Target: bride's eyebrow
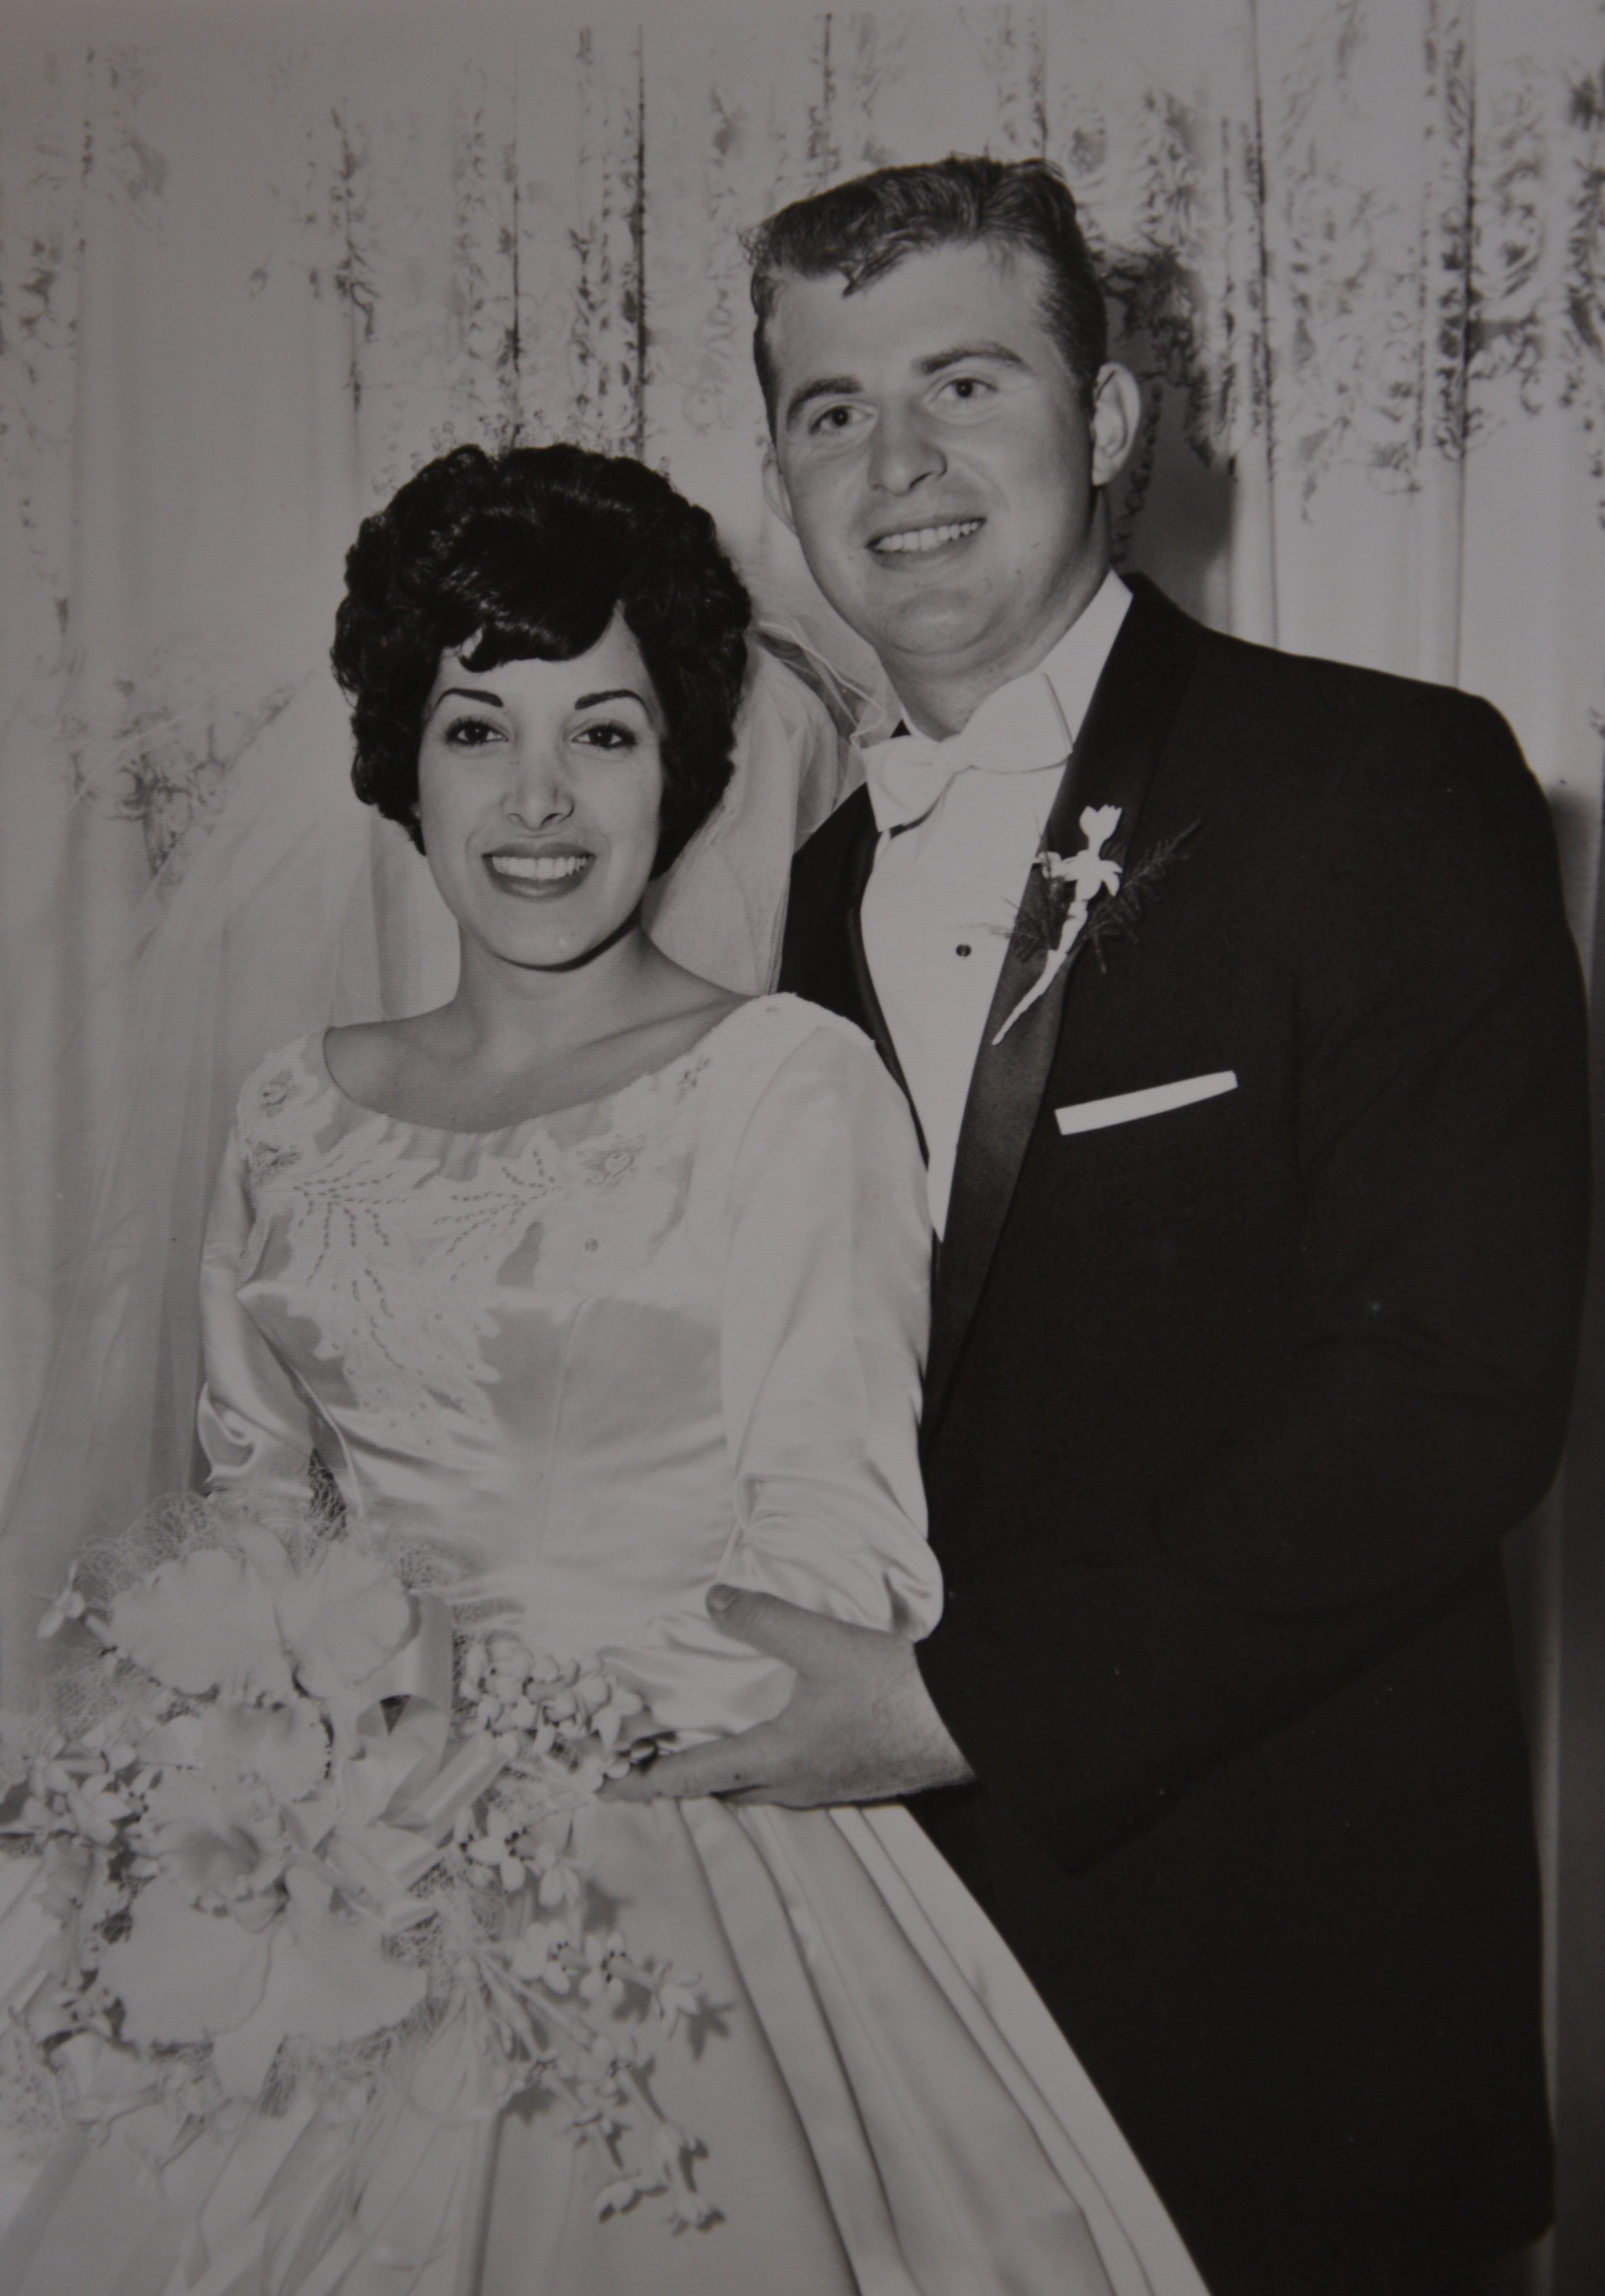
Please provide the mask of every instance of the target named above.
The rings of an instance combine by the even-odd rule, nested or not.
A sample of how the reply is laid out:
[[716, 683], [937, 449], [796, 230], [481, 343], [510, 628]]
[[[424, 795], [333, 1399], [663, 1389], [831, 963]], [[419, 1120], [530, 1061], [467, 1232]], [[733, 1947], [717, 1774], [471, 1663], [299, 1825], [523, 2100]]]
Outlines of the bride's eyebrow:
[[454, 697], [487, 704], [499, 709], [504, 706], [500, 696], [487, 689], [448, 688], [442, 691], [431, 707], [431, 714], [447, 699]]
[[585, 709], [617, 699], [628, 699], [634, 701], [646, 712], [647, 706], [642, 696], [633, 689], [620, 688], [601, 691], [578, 696], [572, 706], [577, 709]]

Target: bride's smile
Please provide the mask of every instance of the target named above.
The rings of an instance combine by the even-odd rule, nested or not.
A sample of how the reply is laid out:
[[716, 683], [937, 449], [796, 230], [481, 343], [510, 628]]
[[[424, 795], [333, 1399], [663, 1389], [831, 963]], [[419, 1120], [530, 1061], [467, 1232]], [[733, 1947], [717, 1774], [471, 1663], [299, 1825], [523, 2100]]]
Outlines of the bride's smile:
[[661, 708], [634, 636], [618, 614], [595, 646], [569, 660], [520, 658], [479, 671], [464, 665], [475, 644], [444, 654], [426, 707], [419, 754], [419, 825], [432, 874], [470, 944], [492, 959], [531, 970], [567, 965], [605, 943], [633, 916], [651, 874], [659, 841], [663, 787]]
[[580, 848], [553, 848], [530, 852], [513, 848], [487, 855], [486, 866], [498, 884], [523, 898], [546, 898], [572, 891], [591, 865], [594, 857]]

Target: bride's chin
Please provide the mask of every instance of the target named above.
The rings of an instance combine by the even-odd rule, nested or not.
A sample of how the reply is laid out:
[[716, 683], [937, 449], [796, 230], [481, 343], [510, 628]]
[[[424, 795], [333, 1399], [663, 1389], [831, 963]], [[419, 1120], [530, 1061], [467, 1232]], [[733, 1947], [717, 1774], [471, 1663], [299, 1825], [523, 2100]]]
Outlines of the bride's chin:
[[494, 962], [516, 972], [560, 975], [579, 972], [631, 936], [640, 925], [641, 905], [638, 900], [626, 914], [610, 924], [577, 929], [561, 935], [550, 933], [540, 936], [541, 947], [532, 947], [529, 939], [498, 934], [494, 940], [458, 922], [464, 942], [476, 941]]

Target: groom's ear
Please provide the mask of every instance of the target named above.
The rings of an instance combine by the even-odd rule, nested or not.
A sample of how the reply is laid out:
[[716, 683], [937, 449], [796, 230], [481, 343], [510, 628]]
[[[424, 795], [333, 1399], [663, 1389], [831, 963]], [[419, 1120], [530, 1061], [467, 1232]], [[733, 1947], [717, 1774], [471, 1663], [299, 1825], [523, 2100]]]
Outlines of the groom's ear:
[[770, 441], [765, 447], [762, 463], [762, 487], [766, 503], [789, 530], [795, 535], [796, 526], [784, 479], [781, 472], [774, 443]]
[[1093, 488], [1101, 488], [1118, 476], [1128, 458], [1139, 433], [1143, 411], [1141, 386], [1128, 369], [1118, 363], [1108, 362], [1101, 369], [1095, 382], [1089, 420], [1091, 453], [1090, 480]]

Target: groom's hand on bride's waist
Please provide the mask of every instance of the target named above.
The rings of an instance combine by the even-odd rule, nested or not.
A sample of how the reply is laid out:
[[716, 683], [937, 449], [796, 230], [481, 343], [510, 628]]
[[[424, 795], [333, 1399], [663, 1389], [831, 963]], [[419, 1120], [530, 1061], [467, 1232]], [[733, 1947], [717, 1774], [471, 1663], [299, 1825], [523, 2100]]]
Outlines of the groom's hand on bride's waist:
[[776, 1803], [794, 1808], [889, 1800], [938, 1785], [962, 1783], [972, 1775], [929, 1697], [908, 1638], [823, 1617], [776, 1596], [717, 1585], [708, 1596], [709, 1612], [727, 1633], [792, 1667], [798, 1680], [782, 1714], [740, 1734], [662, 1757], [603, 1789], [607, 1800], [635, 1800], [717, 1795], [735, 1801]]

